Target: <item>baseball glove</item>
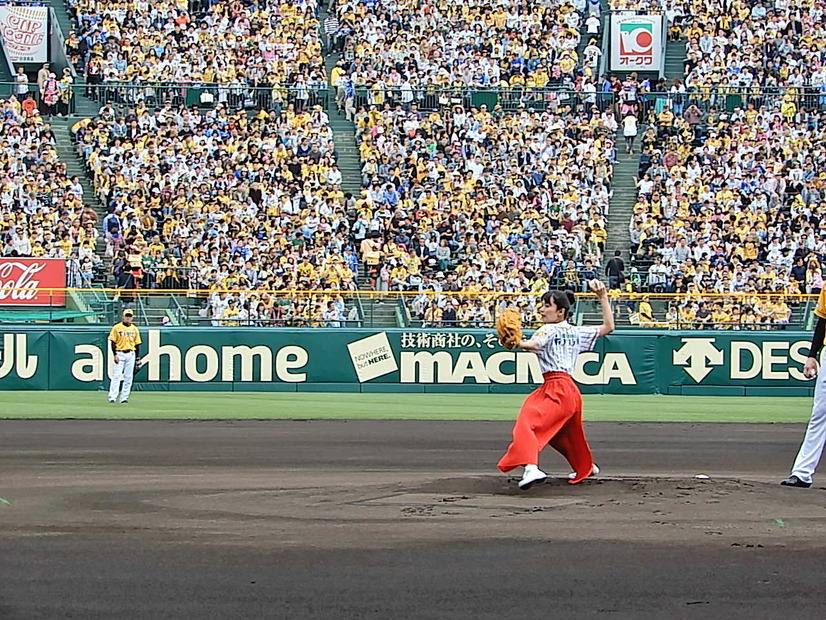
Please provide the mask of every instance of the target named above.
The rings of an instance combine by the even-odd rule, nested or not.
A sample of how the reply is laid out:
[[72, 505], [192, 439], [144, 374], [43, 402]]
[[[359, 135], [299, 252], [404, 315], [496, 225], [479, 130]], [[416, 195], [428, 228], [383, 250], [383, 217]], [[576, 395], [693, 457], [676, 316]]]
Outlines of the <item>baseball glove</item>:
[[521, 326], [522, 320], [520, 312], [512, 307], [504, 311], [498, 318], [496, 324], [497, 334], [500, 342], [505, 348], [510, 349], [516, 348], [523, 338]]

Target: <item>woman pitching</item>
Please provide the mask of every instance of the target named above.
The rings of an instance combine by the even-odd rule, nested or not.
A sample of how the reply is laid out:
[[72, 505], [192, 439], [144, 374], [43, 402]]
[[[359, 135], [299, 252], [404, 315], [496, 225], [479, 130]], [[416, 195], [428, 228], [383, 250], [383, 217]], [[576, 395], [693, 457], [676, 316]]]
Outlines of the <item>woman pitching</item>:
[[513, 441], [498, 464], [500, 471], [507, 472], [519, 466], [524, 466], [524, 473], [518, 485], [521, 490], [546, 480], [547, 476], [538, 466], [538, 454], [548, 443], [566, 458], [574, 470], [569, 482], [575, 485], [594, 473], [598, 473], [583, 428], [581, 395], [572, 378], [579, 352], [591, 349], [598, 337], [607, 335], [614, 330], [613, 316], [605, 285], [597, 280], [592, 280], [588, 285], [600, 300], [603, 322], [601, 326], [575, 326], [567, 322], [574, 297], [570, 292], [550, 291], [542, 297], [541, 317], [545, 324], [536, 331], [531, 339], [519, 341], [516, 347], [537, 354], [545, 383], [527, 397], [521, 409], [513, 430]]

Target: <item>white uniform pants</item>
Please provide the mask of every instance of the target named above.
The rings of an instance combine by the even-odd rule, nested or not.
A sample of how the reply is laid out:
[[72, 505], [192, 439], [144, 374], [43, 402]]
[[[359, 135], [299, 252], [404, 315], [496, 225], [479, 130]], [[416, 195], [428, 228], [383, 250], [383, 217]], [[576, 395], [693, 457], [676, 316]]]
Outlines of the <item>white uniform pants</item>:
[[801, 446], [793, 467], [792, 474], [798, 477], [801, 481], [810, 483], [820, 460], [826, 438], [826, 364], [821, 364], [816, 383], [812, 413], [803, 442]]
[[108, 396], [109, 401], [118, 400], [121, 402], [128, 400], [132, 387], [136, 355], [134, 351], [128, 352], [118, 352], [117, 355], [119, 361], [115, 363]]

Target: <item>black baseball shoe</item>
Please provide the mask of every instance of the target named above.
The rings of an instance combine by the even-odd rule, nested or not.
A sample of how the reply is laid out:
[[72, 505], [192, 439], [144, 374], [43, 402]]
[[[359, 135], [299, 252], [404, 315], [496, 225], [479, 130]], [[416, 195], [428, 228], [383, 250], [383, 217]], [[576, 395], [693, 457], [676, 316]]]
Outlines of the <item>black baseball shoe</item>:
[[791, 475], [790, 477], [782, 481], [780, 484], [784, 486], [803, 488], [807, 488], [811, 487], [811, 483], [802, 481], [801, 479], [794, 475]]

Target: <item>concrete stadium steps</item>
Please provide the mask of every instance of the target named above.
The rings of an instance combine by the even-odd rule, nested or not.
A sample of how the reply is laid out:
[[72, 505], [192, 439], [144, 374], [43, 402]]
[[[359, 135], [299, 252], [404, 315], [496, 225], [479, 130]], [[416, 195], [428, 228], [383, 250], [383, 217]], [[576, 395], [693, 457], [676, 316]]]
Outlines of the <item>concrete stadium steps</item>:
[[[74, 114], [79, 117], [86, 118], [91, 118], [96, 117], [102, 105], [90, 98], [85, 96], [77, 88], [75, 91], [75, 97]], [[79, 75], [76, 80], [76, 84], [85, 84], [85, 81]]]
[[[361, 163], [355, 140], [355, 124], [346, 120], [343, 111], [339, 112], [336, 105], [335, 98], [336, 89], [334, 84], [330, 83], [330, 94], [328, 98], [326, 111], [330, 120], [336, 150], [339, 156], [338, 161], [339, 168], [342, 174], [342, 191], [351, 193], [355, 196], [359, 196], [362, 184], [361, 173]], [[325, 58], [325, 65], [328, 81], [332, 70], [341, 58], [339, 53], [326, 53]], [[322, 27], [322, 38], [324, 42], [325, 49], [329, 49], [326, 36], [323, 32], [323, 23], [327, 16], [326, 6], [322, 6], [319, 14]]]
[[[580, 41], [576, 49], [577, 56], [580, 63], [581, 63], [584, 55], [584, 49], [588, 46], [589, 36], [587, 33], [583, 19], [583, 22], [579, 31], [580, 35]], [[597, 35], [598, 43], [602, 36]], [[587, 19], [587, 13], [586, 16]]]
[[362, 297], [361, 302], [364, 314], [364, 325], [379, 328], [395, 328], [400, 327], [398, 317], [399, 301], [393, 298], [382, 300]]
[[[151, 293], [142, 295], [139, 303], [133, 304], [136, 315], [137, 323], [150, 327], [158, 327], [162, 325], [162, 319], [167, 316], [174, 325], [206, 325], [205, 320], [198, 316], [198, 312], [202, 305], [203, 300], [198, 298], [184, 295], [177, 295], [173, 297], [166, 295], [153, 296]], [[187, 317], [180, 317], [173, 299], [180, 305]]]
[[792, 308], [792, 315], [790, 319], [790, 324], [795, 326], [799, 325], [804, 329], [811, 329], [807, 324], [807, 320], [810, 314], [809, 301], [798, 305]]
[[[640, 124], [635, 154], [629, 155], [624, 152], [624, 139], [621, 129], [617, 132], [616, 140], [618, 147], [618, 160], [614, 167], [611, 202], [608, 221], [606, 257], [610, 257], [615, 249], [622, 250], [624, 259], [628, 266], [629, 260], [630, 232], [629, 228], [637, 196], [637, 192], [633, 177], [639, 173], [639, 153], [641, 149], [640, 137], [645, 133], [647, 127]], [[685, 42], [667, 42], [666, 53], [666, 75], [670, 81], [676, 77], [683, 78], [683, 62], [685, 58]]]
[[[205, 323], [198, 313], [205, 302], [205, 299], [193, 296], [177, 295], [173, 297], [181, 307], [185, 314], [185, 318], [180, 317], [177, 311], [172, 309], [172, 304], [167, 304], [168, 313], [173, 325], [204, 325]], [[153, 302], [150, 306], [155, 310], [157, 309], [157, 303]], [[163, 317], [161, 315], [158, 320]]]
[[[46, 0], [46, 5], [54, 9], [54, 12], [57, 19], [57, 26], [61, 29], [64, 39], [67, 38], [70, 31], [75, 30], [75, 26], [70, 17], [65, 0]], [[82, 89], [75, 89], [75, 109], [74, 113], [79, 116], [90, 117], [95, 116], [100, 109], [100, 105], [93, 100], [84, 95]], [[79, 74], [75, 78], [75, 85], [85, 85], [86, 83], [83, 75]]]
[[[364, 326], [370, 326], [392, 328], [401, 327], [400, 323], [398, 319], [397, 310], [399, 306], [399, 301], [394, 298], [381, 300], [379, 299], [373, 299], [368, 296], [361, 296], [360, 300], [363, 313]], [[373, 291], [369, 278], [363, 275], [363, 268], [360, 268], [356, 278], [356, 284], [359, 291]]]
[[683, 63], [686, 57], [686, 41], [669, 41], [666, 45], [665, 74], [668, 79], [669, 85], [674, 78], [684, 79], [684, 67]]
[[[351, 193], [359, 197], [362, 185], [360, 156], [355, 141], [355, 124], [346, 119], [343, 112], [338, 110], [335, 100], [335, 86], [331, 84], [326, 111], [330, 120], [330, 124], [333, 131], [333, 138], [339, 158], [338, 159], [339, 168], [342, 174], [342, 191]], [[324, 62], [329, 80], [331, 70], [335, 67], [340, 57], [340, 54], [327, 54]], [[326, 12], [322, 13], [326, 18]]]
[[46, 0], [45, 4], [54, 10], [58, 25], [62, 31], [65, 38], [67, 38], [70, 30], [75, 30], [75, 26], [68, 11], [66, 0]]
[[105, 213], [95, 194], [92, 181], [88, 178], [85, 164], [76, 149], [70, 133], [70, 128], [73, 120], [57, 117], [50, 121], [56, 136], [56, 146], [60, 159], [66, 166], [69, 176], [78, 176], [84, 189], [84, 203], [92, 206], [101, 217]]
[[[639, 148], [632, 156], [624, 152], [624, 139], [620, 130], [616, 137], [618, 148], [618, 157], [614, 167], [612, 188], [613, 192], [611, 197], [608, 221], [606, 249], [606, 261], [613, 256], [614, 250], [619, 249], [623, 252], [623, 259], [627, 263], [629, 259], [630, 233], [629, 226], [637, 196], [637, 192], [633, 176], [637, 175], [639, 164]], [[641, 127], [639, 132], [640, 136], [645, 130]]]
[[[107, 213], [97, 197], [93, 183], [87, 174], [86, 166], [76, 149], [70, 133], [71, 126], [77, 119], [56, 117], [50, 120], [56, 139], [56, 147], [60, 161], [66, 165], [67, 174], [70, 178], [77, 176], [83, 189], [83, 203], [92, 207], [98, 216], [98, 229], [102, 233], [102, 221]], [[111, 263], [111, 258], [105, 256], [105, 242], [102, 241], [102, 234], [95, 251], [101, 259], [107, 276], [99, 283], [105, 285], [109, 282], [108, 274]]]
[[339, 116], [333, 101], [327, 112], [330, 117], [330, 122], [338, 155], [338, 162], [342, 175], [342, 191], [352, 193], [357, 198], [360, 194], [362, 184], [361, 165], [359, 153], [355, 141], [355, 125], [351, 122], [346, 120], [343, 115]]
[[[632, 156], [624, 153], [624, 139], [621, 129], [617, 132], [616, 140], [618, 147], [618, 160], [614, 167], [612, 191], [608, 222], [606, 257], [612, 256], [615, 249], [621, 249], [627, 266], [629, 261], [630, 232], [629, 228], [637, 196], [637, 192], [633, 177], [639, 173], [639, 153], [641, 149], [640, 137], [645, 133], [647, 126], [639, 125], [636, 151]], [[665, 73], [669, 82], [676, 77], [683, 78], [683, 62], [685, 58], [685, 41], [668, 42], [666, 48], [666, 64]]]
[[[355, 140], [355, 124], [346, 119], [343, 112], [338, 110], [335, 99], [336, 86], [330, 83], [326, 109], [333, 134], [333, 138], [338, 157], [338, 165], [342, 175], [342, 181], [341, 188], [344, 193], [349, 193], [356, 197], [360, 196], [362, 186], [361, 165], [359, 153]], [[331, 72], [341, 58], [339, 53], [325, 53], [325, 67], [329, 83]], [[322, 3], [319, 16], [322, 26], [322, 37], [325, 49], [329, 49], [326, 35], [323, 31], [323, 23], [327, 16], [326, 6]], [[373, 305], [363, 305], [365, 325], [369, 325], [370, 313], [375, 315]], [[365, 278], [358, 274], [356, 280], [359, 289], [369, 289], [369, 283], [365, 283]], [[388, 327], [397, 327], [397, 321], [394, 315]], [[391, 320], [382, 313], [381, 320]], [[352, 306], [349, 302], [347, 307], [348, 313]], [[360, 264], [357, 272], [362, 273], [362, 268]]]
[[[625, 329], [634, 329], [640, 327], [629, 322], [629, 314], [625, 309], [624, 303], [622, 304], [618, 312], [615, 312], [614, 320], [616, 329], [620, 330]], [[579, 313], [579, 317], [581, 317], [583, 325], [597, 325], [601, 323], [602, 319], [602, 315], [599, 308], [585, 310]], [[666, 309], [664, 308], [654, 307], [654, 313], [656, 318], [664, 321]]]
[[140, 304], [135, 305], [137, 323], [151, 327], [156, 327], [161, 326], [163, 317], [168, 317], [173, 318], [175, 314], [171, 308], [171, 299], [167, 296], [160, 296], [156, 297], [150, 296], [144, 296], [141, 300]]
[[[140, 316], [138, 321], [136, 321], [139, 325], [143, 325], [149, 327], [160, 327], [163, 325], [162, 318], [167, 317], [172, 318], [173, 313], [167, 309], [157, 308], [145, 308], [144, 312], [146, 316]], [[144, 314], [139, 312], [136, 314]]]
[[[586, 11], [582, 20], [579, 31], [580, 37], [580, 41], [576, 49], [576, 50], [580, 64], [582, 62], [584, 50], [588, 45], [590, 38], [596, 38], [596, 44], [601, 47], [605, 28], [600, 28], [599, 34], [593, 35], [589, 35], [587, 32], [587, 28], [585, 23], [588, 18], [588, 12]], [[593, 76], [594, 80], [599, 78], [598, 66], [596, 71], [594, 69]], [[601, 10], [606, 11], [607, 7], [603, 6]]]

